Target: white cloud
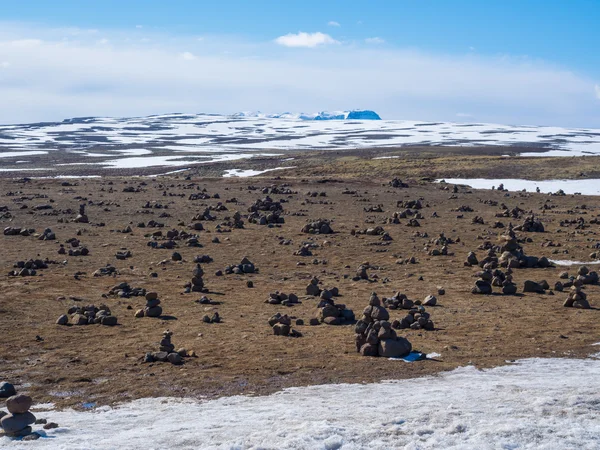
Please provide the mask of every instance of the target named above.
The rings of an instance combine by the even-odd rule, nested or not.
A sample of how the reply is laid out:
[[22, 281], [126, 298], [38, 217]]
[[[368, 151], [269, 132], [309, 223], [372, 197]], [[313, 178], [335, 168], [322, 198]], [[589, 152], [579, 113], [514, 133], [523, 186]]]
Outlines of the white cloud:
[[7, 61], [3, 61], [1, 62], [0, 63], [0, 68], [6, 68], [10, 67], [11, 64]]
[[[64, 34], [37, 26], [13, 25], [0, 22], [0, 61], [11, 62], [9, 70], [0, 69], [0, 102], [12, 108], [0, 108], [0, 123], [47, 121], [79, 116], [135, 116], [176, 111], [227, 113], [245, 110], [259, 110], [267, 112], [335, 110], [366, 108], [376, 110], [382, 117], [433, 121], [456, 120], [457, 112], [467, 112], [481, 122], [589, 127], [600, 127], [599, 82], [573, 70], [526, 58], [488, 57], [468, 52], [464, 55], [448, 55], [405, 50], [387, 46], [324, 45], [317, 51], [289, 52], [268, 43], [252, 42], [229, 36], [207, 36], [205, 42], [197, 42], [197, 36], [174, 36], [143, 30], [99, 30], [100, 35], [83, 34], [66, 42], [62, 41]], [[97, 45], [99, 36], [109, 39], [111, 45]]]
[[379, 37], [369, 37], [371, 38], [366, 38], [365, 41], [368, 44], [381, 44], [385, 43], [385, 40]]
[[181, 54], [181, 57], [185, 60], [190, 61], [195, 60], [197, 59], [195, 55], [190, 52], [185, 52]]
[[336, 27], [340, 27], [342, 25], [336, 21], [329, 21], [328, 24], [328, 26]]
[[300, 32], [296, 34], [291, 33], [283, 36], [278, 37], [275, 41], [277, 44], [289, 47], [300, 47], [313, 48], [321, 45], [332, 44], [338, 44], [339, 42], [334, 39], [329, 35], [324, 33], [318, 32], [312, 33]]

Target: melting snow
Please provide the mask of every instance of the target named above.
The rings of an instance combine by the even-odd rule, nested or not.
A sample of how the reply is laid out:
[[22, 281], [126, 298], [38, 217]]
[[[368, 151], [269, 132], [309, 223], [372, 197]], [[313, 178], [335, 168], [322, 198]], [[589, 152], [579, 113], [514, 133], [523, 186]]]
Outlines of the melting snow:
[[[539, 186], [541, 193], [554, 193], [561, 189], [567, 194], [572, 194], [579, 193], [585, 195], [600, 195], [600, 180], [596, 179], [566, 180], [552, 180], [536, 181], [521, 179], [485, 179], [479, 178], [475, 179], [445, 178], [444, 181], [449, 184], [464, 184], [476, 189], [491, 189], [493, 186], [497, 188], [500, 184], [504, 184], [504, 188], [510, 191], [521, 191], [524, 189], [534, 193]], [[439, 182], [443, 180], [436, 180]]]
[[270, 396], [256, 397], [235, 396], [206, 401], [161, 398], [137, 400], [115, 408], [101, 407], [88, 411], [48, 411], [37, 415], [58, 423], [62, 427], [47, 432], [45, 437], [33, 443], [0, 438], [0, 447], [7, 448], [65, 449], [158, 449], [167, 448], [190, 449], [392, 449], [600, 449], [600, 359], [548, 359], [534, 358], [483, 371], [468, 366], [436, 376], [368, 384], [348, 384], [290, 388]]

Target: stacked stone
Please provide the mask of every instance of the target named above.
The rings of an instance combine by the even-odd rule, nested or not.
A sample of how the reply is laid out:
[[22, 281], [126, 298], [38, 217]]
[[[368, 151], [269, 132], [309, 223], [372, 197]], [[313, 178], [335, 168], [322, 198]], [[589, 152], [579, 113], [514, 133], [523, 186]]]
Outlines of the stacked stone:
[[291, 327], [291, 318], [287, 315], [281, 315], [279, 312], [270, 318], [268, 322], [272, 328], [274, 335], [279, 336], [301, 337], [303, 335], [301, 333]]
[[38, 239], [41, 240], [54, 240], [56, 239], [56, 235], [55, 234], [50, 228], [46, 228], [43, 232], [39, 237]]
[[294, 256], [301, 256], [303, 257], [312, 256], [312, 253], [311, 248], [313, 244], [303, 244], [300, 248], [300, 249], [294, 252]]
[[472, 294], [479, 294], [488, 295], [492, 294], [492, 283], [493, 275], [491, 270], [482, 270], [475, 275], [479, 278], [475, 281], [475, 285], [472, 290]]
[[291, 306], [294, 304], [298, 304], [299, 300], [297, 295], [293, 293], [287, 294], [277, 291], [269, 294], [269, 298], [264, 302], [275, 305], [281, 304], [285, 306]]
[[248, 221], [255, 224], [262, 225], [271, 225], [284, 224], [285, 220], [283, 216], [281, 216], [279, 211], [273, 211], [266, 214], [262, 214], [258, 210], [248, 215]]
[[577, 280], [581, 282], [581, 283], [585, 285], [594, 284], [598, 284], [599, 280], [599, 276], [597, 272], [593, 271], [589, 271], [588, 266], [581, 266], [578, 270], [577, 274], [578, 274]]
[[244, 222], [242, 219], [241, 213], [239, 211], [235, 211], [233, 215], [233, 223], [230, 225], [234, 228], [240, 229], [244, 228]]
[[331, 292], [327, 290], [323, 290], [320, 297], [320, 301], [317, 307], [316, 318], [320, 323], [324, 323], [328, 325], [341, 325], [345, 323], [352, 322], [355, 320], [355, 316], [354, 312], [343, 304], [336, 304], [333, 299]]
[[582, 289], [582, 283], [578, 280], [576, 280], [571, 288], [567, 298], [563, 305], [565, 307], [571, 307], [585, 309], [591, 309], [589, 302], [587, 301], [587, 297], [586, 293]]
[[252, 262], [247, 258], [249, 257], [245, 257], [241, 260], [240, 264], [228, 266], [224, 269], [225, 274], [250, 274], [258, 272], [258, 270]]
[[404, 183], [400, 180], [397, 178], [395, 178], [389, 182], [389, 185], [394, 188], [407, 188], [409, 187], [408, 184]]
[[523, 224], [518, 226], [514, 227], [514, 230], [518, 231], [529, 232], [545, 232], [544, 226], [540, 220], [535, 218], [533, 215], [525, 218]]
[[397, 329], [408, 329], [419, 330], [423, 329], [429, 331], [433, 331], [435, 327], [430, 315], [422, 305], [416, 305], [409, 309], [409, 310], [405, 317], [399, 320], [394, 320], [392, 323], [392, 328]]
[[511, 222], [506, 233], [501, 236], [502, 243], [500, 247], [501, 255], [499, 259], [499, 264], [503, 267], [516, 268], [525, 267], [529, 268], [538, 267], [543, 268], [550, 267], [551, 264], [546, 257], [539, 258], [531, 256], [527, 256], [519, 244]]
[[110, 309], [107, 305], [101, 305], [98, 307], [92, 304], [84, 306], [73, 306], [67, 310], [67, 314], [63, 314], [57, 319], [56, 324], [61, 325], [67, 325], [70, 323], [73, 325], [78, 325], [101, 324], [107, 326], [113, 326], [117, 325], [118, 321], [117, 317], [112, 315]]
[[9, 413], [1, 417], [0, 422], [0, 426], [8, 437], [23, 437], [32, 434], [32, 430], [31, 425], [36, 422], [36, 418], [29, 410], [32, 405], [32, 398], [26, 395], [20, 394], [11, 396], [7, 399], [6, 404]]
[[468, 253], [466, 260], [464, 263], [464, 265], [468, 267], [480, 264], [475, 253], [471, 251], [471, 252]]
[[81, 204], [79, 208], [79, 213], [73, 221], [77, 223], [89, 223], [89, 219], [85, 213], [85, 204]]
[[328, 289], [321, 289], [319, 286], [319, 281], [317, 277], [313, 277], [309, 283], [306, 288], [306, 295], [317, 297], [328, 299], [339, 296], [339, 290], [336, 286]]
[[193, 276], [191, 282], [190, 288], [191, 292], [207, 292], [204, 286], [203, 276], [204, 272], [200, 264], [197, 264], [193, 271]]
[[374, 292], [370, 297], [369, 305], [364, 309], [362, 318], [356, 323], [355, 330], [356, 334], [355, 339], [357, 351], [364, 356], [401, 357], [407, 356], [412, 350], [412, 346], [407, 339], [398, 336], [389, 321], [389, 313], [381, 304], [380, 300]]
[[301, 232], [305, 233], [314, 234], [330, 234], [334, 233], [333, 229], [331, 228], [330, 221], [325, 219], [318, 219], [308, 223], [302, 228]]
[[171, 339], [173, 332], [167, 330], [163, 332], [163, 336], [160, 342], [158, 352], [147, 352], [144, 358], [144, 362], [150, 363], [151, 362], [169, 362], [175, 365], [183, 364], [183, 357], [187, 356], [187, 351], [184, 349], [175, 350], [175, 346], [172, 344]]
[[260, 211], [271, 212], [279, 212], [283, 211], [283, 207], [280, 202], [275, 201], [268, 196], [263, 199], [257, 199], [254, 204], [253, 204], [248, 208], [248, 212], [253, 213]]
[[42, 260], [38, 259], [34, 260], [31, 259], [27, 261], [19, 261], [13, 265], [15, 269], [8, 273], [9, 276], [34, 276], [37, 274], [37, 270], [49, 268], [46, 262]]
[[203, 212], [198, 214], [194, 216], [192, 220], [195, 221], [212, 221], [217, 220], [215, 216], [211, 215], [210, 211], [211, 211], [210, 207], [207, 207]]
[[107, 296], [116, 296], [122, 298], [127, 298], [141, 296], [146, 296], [146, 289], [138, 287], [131, 287], [127, 282], [123, 282], [119, 284], [112, 287], [108, 292]]
[[158, 305], [162, 302], [158, 299], [158, 294], [155, 292], [149, 292], [145, 294], [146, 304], [144, 308], [136, 311], [135, 316], [139, 318], [144, 316], [149, 317], [157, 317], [161, 316], [162, 312], [162, 307]]

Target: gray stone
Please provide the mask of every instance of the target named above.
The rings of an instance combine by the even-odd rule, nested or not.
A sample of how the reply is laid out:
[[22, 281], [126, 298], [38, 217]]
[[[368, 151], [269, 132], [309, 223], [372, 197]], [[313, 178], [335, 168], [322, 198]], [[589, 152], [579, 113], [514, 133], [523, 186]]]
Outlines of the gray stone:
[[389, 339], [381, 340], [379, 344], [378, 352], [379, 356], [386, 357], [403, 357], [408, 355], [412, 350], [412, 345], [407, 339], [400, 337], [396, 339]]
[[9, 414], [0, 419], [0, 425], [7, 434], [14, 434], [19, 432], [23, 430], [35, 422], [36, 418], [31, 412], [26, 412], [21, 414]]
[[11, 397], [17, 394], [15, 387], [10, 383], [6, 382], [0, 382], [0, 398], [6, 398]]

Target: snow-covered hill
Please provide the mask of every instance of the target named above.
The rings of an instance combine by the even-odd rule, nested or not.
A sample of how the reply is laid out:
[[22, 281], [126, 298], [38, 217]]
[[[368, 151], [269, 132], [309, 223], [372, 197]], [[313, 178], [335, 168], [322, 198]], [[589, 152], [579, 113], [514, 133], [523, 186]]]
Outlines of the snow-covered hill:
[[293, 113], [287, 112], [275, 114], [264, 114], [260, 112], [240, 112], [232, 115], [232, 117], [239, 118], [260, 118], [283, 119], [317, 120], [381, 120], [380, 116], [375, 112], [370, 110], [353, 110], [349, 111], [336, 111], [330, 112], [324, 111], [310, 114], [302, 113]]
[[[411, 145], [491, 146], [514, 147], [506, 153], [520, 152], [526, 155], [561, 156], [578, 156], [600, 154], [600, 130], [470, 123], [437, 123], [403, 120], [365, 120], [373, 111], [351, 111], [340, 113], [322, 113], [302, 117], [291, 114], [282, 114], [275, 117], [242, 112], [233, 116], [208, 114], [168, 114], [134, 118], [78, 118], [55, 122], [0, 126], [0, 171], [16, 172], [44, 168], [57, 169], [76, 166], [111, 168], [129, 168], [159, 166], [179, 167], [218, 161], [226, 161], [262, 155], [282, 155], [289, 151], [365, 148], [387, 148]], [[339, 117], [344, 120], [329, 120]]]

